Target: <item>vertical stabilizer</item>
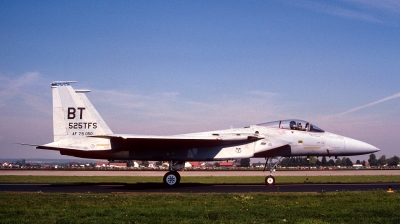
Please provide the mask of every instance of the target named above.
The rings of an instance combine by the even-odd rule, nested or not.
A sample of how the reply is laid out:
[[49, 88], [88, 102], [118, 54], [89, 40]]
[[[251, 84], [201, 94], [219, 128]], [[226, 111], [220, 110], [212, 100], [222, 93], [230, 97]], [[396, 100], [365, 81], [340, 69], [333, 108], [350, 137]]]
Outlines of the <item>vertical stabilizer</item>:
[[84, 93], [91, 91], [87, 90], [74, 90], [70, 84], [74, 81], [60, 81], [51, 83], [53, 100], [53, 119], [54, 141], [56, 142], [65, 139], [82, 139], [88, 136], [99, 135], [108, 135], [113, 133], [104, 121]]

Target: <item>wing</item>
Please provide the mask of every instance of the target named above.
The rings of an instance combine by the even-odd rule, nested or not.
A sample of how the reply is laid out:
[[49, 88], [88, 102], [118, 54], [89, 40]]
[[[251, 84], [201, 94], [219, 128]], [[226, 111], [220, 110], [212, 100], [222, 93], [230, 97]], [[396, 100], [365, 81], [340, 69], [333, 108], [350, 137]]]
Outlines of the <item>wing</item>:
[[111, 134], [113, 135], [95, 136], [89, 136], [96, 138], [103, 138], [110, 139], [113, 149], [123, 148], [136, 149], [143, 149], [156, 148], [165, 149], [188, 148], [193, 148], [212, 147], [234, 145], [244, 144], [254, 142], [263, 138], [254, 135], [242, 134], [227, 134], [219, 135], [221, 134], [207, 135], [186, 135], [164, 136], [142, 135], [127, 135]]

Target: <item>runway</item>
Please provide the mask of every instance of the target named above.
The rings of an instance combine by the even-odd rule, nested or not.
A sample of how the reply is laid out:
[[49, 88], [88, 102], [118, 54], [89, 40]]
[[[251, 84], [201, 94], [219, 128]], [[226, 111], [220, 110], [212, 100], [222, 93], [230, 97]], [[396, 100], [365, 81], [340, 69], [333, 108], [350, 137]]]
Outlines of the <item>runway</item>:
[[[400, 190], [400, 183], [379, 183], [345, 184], [315, 184], [311, 183], [297, 184], [278, 184], [268, 187], [263, 184], [212, 184], [190, 183], [182, 183], [176, 187], [168, 187], [161, 183], [136, 183], [132, 184], [124, 183], [38, 183], [34, 184], [24, 183], [0, 183], [0, 192], [32, 192], [55, 193], [155, 193], [250, 193], [273, 192], [328, 192], [351, 191], [387, 190], [389, 186], [395, 191]], [[166, 171], [85, 171], [67, 170], [57, 171], [4, 170], [0, 170], [0, 175], [6, 176], [11, 175], [44, 176], [144, 176], [163, 176]], [[400, 170], [327, 170], [321, 171], [308, 170], [304, 171], [277, 171], [274, 176], [339, 176], [364, 175], [400, 175]], [[255, 171], [186, 171], [180, 173], [182, 177], [189, 176], [264, 176], [269, 174], [269, 172]]]
[[278, 184], [274, 186], [266, 186], [262, 184], [211, 184], [189, 183], [182, 183], [176, 187], [168, 187], [161, 183], [137, 183], [133, 184], [115, 183], [71, 183], [31, 184], [9, 183], [0, 183], [0, 192], [25, 192], [48, 193], [257, 193], [280, 192], [315, 192], [319, 193], [328, 192], [353, 191], [361, 191], [382, 190], [387, 191], [390, 186], [392, 190], [396, 191], [400, 190], [400, 183], [373, 183], [351, 184]]
[[[158, 176], [162, 177], [168, 170], [148, 171], [137, 171], [133, 170], [119, 171], [105, 171], [101, 170], [95, 171], [67, 170], [0, 170], [0, 175], [14, 175], [37, 176]], [[272, 174], [275, 176], [341, 176], [366, 175], [400, 175], [400, 170], [288, 170], [282, 171], [280, 170]], [[179, 172], [182, 177], [189, 176], [264, 176], [269, 175], [269, 171], [263, 172], [262, 170], [248, 171], [217, 171], [214, 170], [210, 171], [181, 171]]]

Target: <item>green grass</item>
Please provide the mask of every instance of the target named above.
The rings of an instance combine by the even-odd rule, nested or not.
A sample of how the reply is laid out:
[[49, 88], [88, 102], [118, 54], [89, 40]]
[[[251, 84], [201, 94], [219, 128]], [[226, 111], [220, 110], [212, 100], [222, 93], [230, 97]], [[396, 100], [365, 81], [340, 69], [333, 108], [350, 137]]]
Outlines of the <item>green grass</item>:
[[[160, 193], [104, 194], [82, 193], [65, 194], [47, 193], [0, 193], [0, 223], [166, 223], [400, 223], [400, 192], [388, 193], [384, 191], [369, 191], [367, 192], [307, 193], [261, 193], [239, 194], [171, 194]], [[130, 183], [161, 182], [163, 177], [131, 177], [117, 176], [113, 177], [81, 176], [0, 176], [0, 182], [39, 183]], [[400, 182], [400, 175], [384, 175], [382, 176], [304, 176], [298, 177], [276, 176], [277, 183], [304, 183], [307, 177], [309, 182], [316, 183], [348, 183], [371, 182]], [[263, 183], [263, 176], [217, 177], [209, 176], [207, 177], [182, 177], [182, 183]]]
[[[5, 175], [0, 177], [0, 182], [31, 183], [79, 183], [83, 182], [88, 183], [145, 183], [150, 182], [157, 183], [162, 182], [162, 177], [139, 177], [117, 176], [108, 176], [104, 177], [98, 176], [9, 176]], [[306, 181], [310, 183], [352, 183], [375, 182], [400, 182], [400, 175], [377, 175], [375, 176], [275, 176], [277, 184], [282, 183], [303, 183]], [[264, 176], [230, 176], [226, 177], [220, 176], [203, 176], [199, 177], [181, 177], [181, 183], [251, 183], [253, 184], [264, 183]]]
[[268, 193], [246, 194], [93, 194], [13, 193], [0, 193], [0, 223], [150, 223], [400, 223], [400, 193], [387, 193], [383, 191], [371, 191], [366, 192], [314, 193]]

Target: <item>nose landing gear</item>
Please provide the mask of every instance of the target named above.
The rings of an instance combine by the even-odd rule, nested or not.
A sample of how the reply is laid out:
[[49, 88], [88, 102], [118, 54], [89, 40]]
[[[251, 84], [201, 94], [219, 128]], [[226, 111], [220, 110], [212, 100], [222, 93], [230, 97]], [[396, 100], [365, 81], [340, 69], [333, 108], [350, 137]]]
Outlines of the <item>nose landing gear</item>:
[[265, 181], [266, 186], [273, 186], [275, 183], [275, 179], [272, 175], [272, 172], [274, 172], [276, 167], [280, 164], [283, 157], [280, 157], [275, 163], [271, 161], [275, 158], [271, 157], [267, 157], [266, 160], [264, 167], [264, 172], [267, 166], [268, 166], [270, 173], [270, 175], [268, 176], [266, 176]]
[[265, 183], [267, 186], [271, 186], [275, 184], [275, 178], [271, 175], [267, 176], [265, 179]]

